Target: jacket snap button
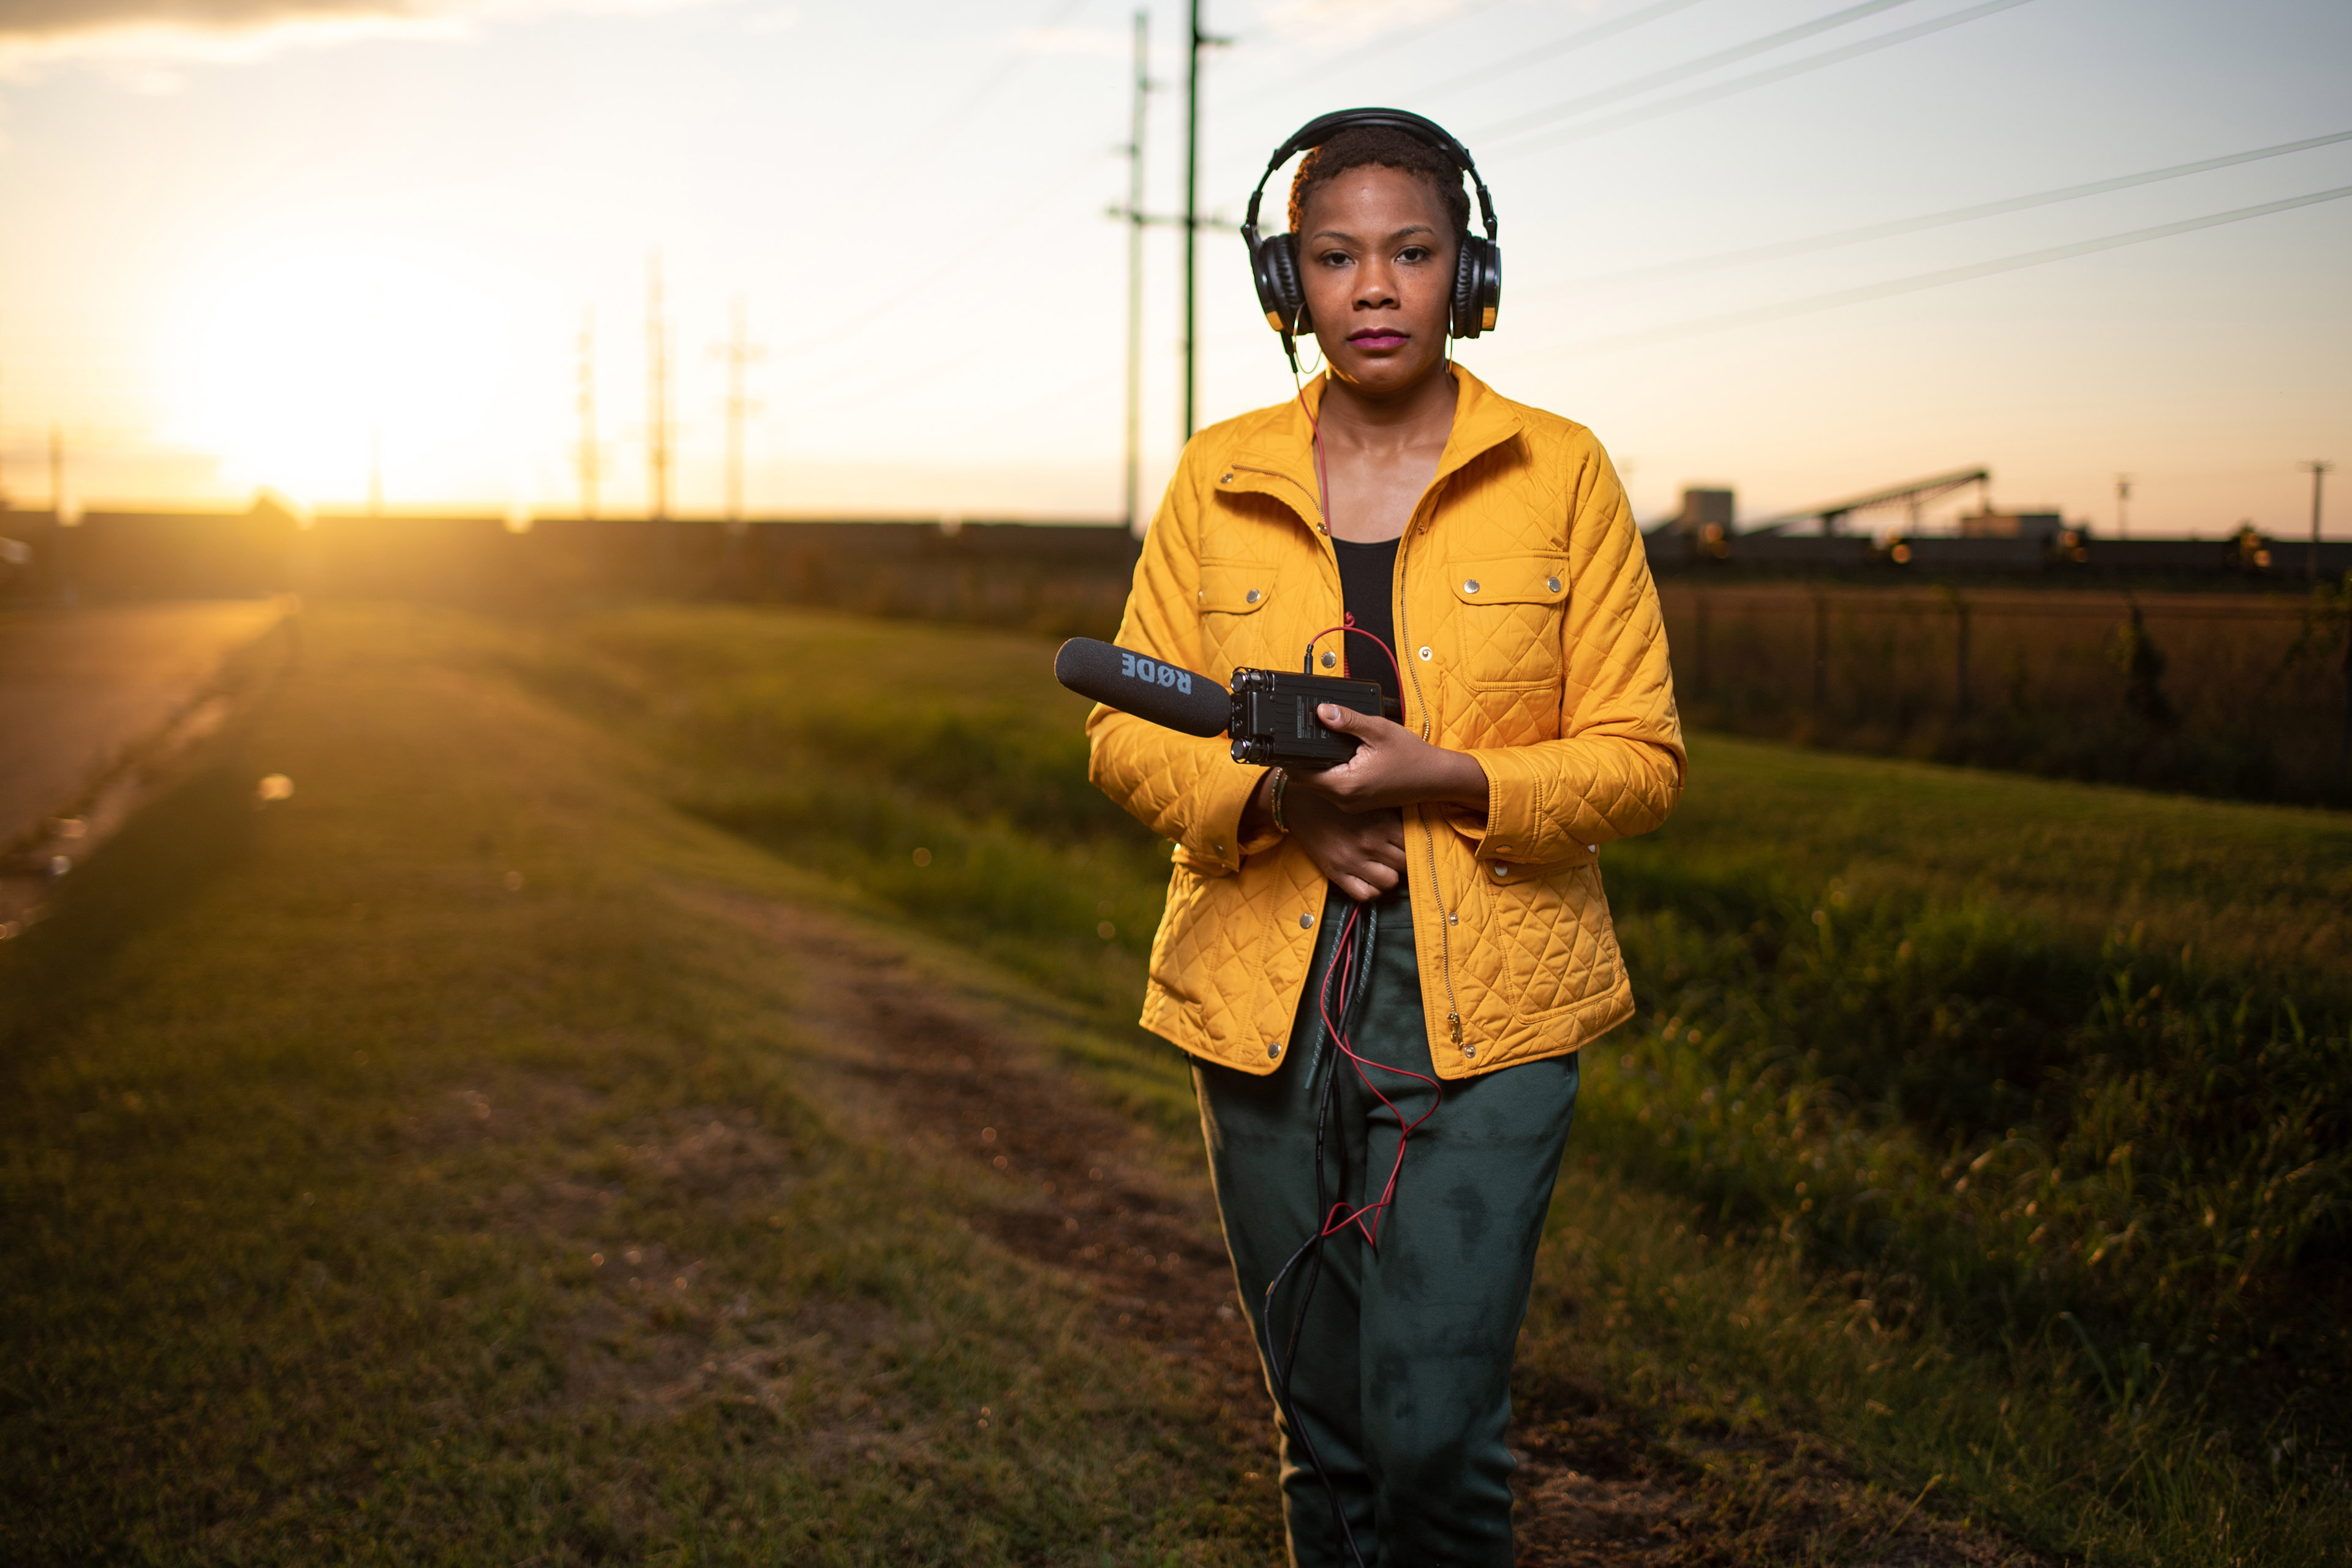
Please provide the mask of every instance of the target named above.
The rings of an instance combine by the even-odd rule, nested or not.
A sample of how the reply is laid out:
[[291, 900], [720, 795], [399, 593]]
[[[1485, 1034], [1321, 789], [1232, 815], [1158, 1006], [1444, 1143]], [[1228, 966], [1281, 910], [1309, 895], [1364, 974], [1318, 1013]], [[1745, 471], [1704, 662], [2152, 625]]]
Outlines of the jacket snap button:
[[1338, 659], [1337, 653], [1330, 651], [1326, 651], [1321, 656], [1320, 661], [1324, 668], [1328, 668], [1336, 666]]
[[1311, 929], [1315, 922], [1315, 916], [1311, 913], [1302, 912], [1298, 918], [1298, 924], [1303, 929]]
[[1507, 879], [1509, 873], [1509, 869], [1507, 866], [1497, 863], [1493, 866], [1493, 876], [1498, 880]]
[[1465, 1044], [1463, 1048], [1463, 1054], [1465, 1059], [1475, 1059], [1476, 1049], [1475, 1046]]
[[1463, 590], [1465, 594], [1474, 595], [1479, 592], [1480, 586], [1477, 581], [1474, 579], [1465, 579], [1463, 584]]
[[1230, 472], [1226, 472], [1221, 476], [1221, 482], [1227, 483], [1233, 482], [1234, 475]]
[[1449, 913], [1447, 917], [1447, 922], [1449, 926], [1454, 926], [1458, 925], [1458, 913]]
[[1433, 658], [1433, 651], [1431, 647], [1425, 646], [1418, 648], [1418, 657], [1423, 661], [1430, 661]]
[[1266, 1048], [1266, 1053], [1269, 1058], [1278, 1058], [1281, 1053], [1282, 1047], [1279, 1041], [1268, 1041]]
[[1547, 584], [1548, 591], [1556, 594], [1559, 592], [1561, 588], [1560, 581], [1557, 576], [1547, 578]]
[[1253, 588], [1247, 591], [1244, 596], [1246, 603], [1253, 604], [1258, 603], [1262, 596], [1260, 591]]

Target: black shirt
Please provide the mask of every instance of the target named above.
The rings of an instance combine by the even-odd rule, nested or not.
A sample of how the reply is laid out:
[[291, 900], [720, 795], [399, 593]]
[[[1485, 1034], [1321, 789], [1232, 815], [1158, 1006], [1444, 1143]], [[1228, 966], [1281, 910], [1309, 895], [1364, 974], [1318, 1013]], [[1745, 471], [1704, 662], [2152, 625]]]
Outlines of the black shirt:
[[[1394, 651], [1395, 637], [1391, 595], [1399, 540], [1357, 542], [1334, 539], [1346, 612], [1352, 619], [1353, 629], [1345, 637], [1345, 672], [1354, 679], [1377, 680], [1388, 700], [1402, 712], [1402, 693], [1398, 681], [1398, 668], [1381, 644]], [[1324, 639], [1318, 649], [1331, 649], [1336, 639]]]

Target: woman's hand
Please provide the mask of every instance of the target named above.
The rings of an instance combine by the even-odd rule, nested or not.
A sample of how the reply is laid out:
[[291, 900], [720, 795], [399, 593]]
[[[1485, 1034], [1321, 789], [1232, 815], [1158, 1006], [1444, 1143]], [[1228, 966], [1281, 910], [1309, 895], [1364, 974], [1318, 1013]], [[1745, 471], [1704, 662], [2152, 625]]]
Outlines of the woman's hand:
[[1333, 885], [1357, 902], [1368, 901], [1397, 887], [1405, 876], [1405, 851], [1402, 816], [1395, 809], [1359, 813], [1347, 811], [1319, 795], [1301, 792], [1295, 773], [1285, 795], [1284, 814], [1289, 835]]
[[1427, 743], [1406, 728], [1386, 719], [1324, 703], [1317, 713], [1326, 729], [1357, 737], [1360, 748], [1349, 761], [1319, 771], [1293, 770], [1286, 802], [1286, 818], [1295, 815], [1289, 804], [1306, 792], [1349, 813], [1362, 813], [1430, 801], [1484, 809], [1488, 802], [1488, 780], [1473, 756]]

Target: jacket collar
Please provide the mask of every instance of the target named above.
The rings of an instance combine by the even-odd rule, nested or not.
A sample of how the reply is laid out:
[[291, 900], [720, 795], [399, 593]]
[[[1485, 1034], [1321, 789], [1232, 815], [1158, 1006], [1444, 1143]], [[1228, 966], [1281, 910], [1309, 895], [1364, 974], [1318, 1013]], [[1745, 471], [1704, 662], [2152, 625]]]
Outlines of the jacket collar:
[[[1315, 470], [1310, 408], [1319, 411], [1328, 375], [1320, 374], [1304, 388], [1305, 407], [1297, 397], [1266, 411], [1246, 429], [1226, 463], [1233, 489], [1275, 490], [1293, 488], [1303, 500], [1299, 515], [1313, 522], [1318, 489]], [[1516, 407], [1458, 363], [1450, 370], [1457, 384], [1457, 400], [1452, 430], [1431, 482], [1433, 488], [1481, 455], [1517, 437], [1524, 426]], [[1267, 484], [1268, 479], [1287, 481], [1286, 487]]]

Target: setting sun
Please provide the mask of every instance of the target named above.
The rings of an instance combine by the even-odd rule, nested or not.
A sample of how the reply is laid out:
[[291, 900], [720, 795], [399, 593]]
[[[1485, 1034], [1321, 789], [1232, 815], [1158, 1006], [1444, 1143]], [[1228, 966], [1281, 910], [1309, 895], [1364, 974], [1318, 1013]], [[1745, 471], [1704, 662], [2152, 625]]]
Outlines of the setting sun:
[[305, 502], [346, 502], [369, 493], [372, 472], [412, 493], [446, 482], [442, 470], [499, 419], [513, 366], [508, 309], [456, 262], [413, 249], [349, 239], [258, 245], [203, 268], [203, 280], [180, 299], [177, 350], [165, 363], [166, 406], [173, 438], [220, 455], [229, 482], [269, 486]]

